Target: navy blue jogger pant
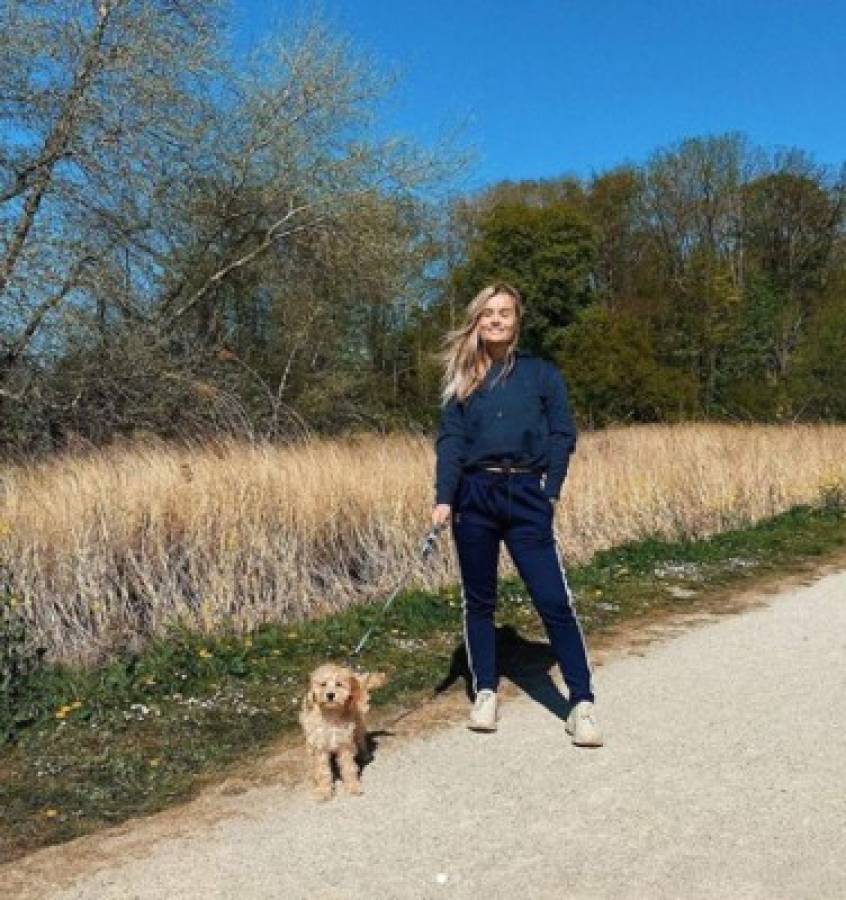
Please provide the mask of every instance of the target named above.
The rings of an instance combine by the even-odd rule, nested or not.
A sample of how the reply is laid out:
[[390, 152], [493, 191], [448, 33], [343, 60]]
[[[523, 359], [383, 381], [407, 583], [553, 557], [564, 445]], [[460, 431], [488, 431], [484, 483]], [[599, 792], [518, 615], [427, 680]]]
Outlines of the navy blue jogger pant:
[[500, 541], [504, 540], [510, 555], [544, 624], [554, 654], [568, 688], [571, 704], [594, 699], [584, 637], [575, 611], [553, 528], [554, 506], [542, 492], [540, 474], [525, 472], [500, 473], [483, 470], [462, 473], [452, 511], [452, 531], [456, 546], [462, 582], [465, 643], [474, 690], [496, 689], [498, 685], [495, 656], [495, 612], [497, 592], [497, 571]]

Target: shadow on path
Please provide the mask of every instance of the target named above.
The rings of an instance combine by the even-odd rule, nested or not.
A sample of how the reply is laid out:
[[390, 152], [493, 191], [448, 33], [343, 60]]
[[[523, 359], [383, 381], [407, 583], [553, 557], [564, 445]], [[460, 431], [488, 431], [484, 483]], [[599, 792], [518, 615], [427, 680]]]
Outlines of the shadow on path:
[[[528, 640], [522, 637], [512, 625], [496, 627], [496, 650], [497, 670], [500, 676], [508, 679], [525, 693], [560, 719], [566, 720], [570, 707], [568, 700], [562, 695], [550, 674], [550, 669], [556, 662], [550, 646], [546, 642]], [[453, 652], [448, 673], [435, 689], [436, 694], [444, 692], [458, 680], [463, 679], [465, 692], [470, 701], [475, 700], [465, 644], [461, 642]]]

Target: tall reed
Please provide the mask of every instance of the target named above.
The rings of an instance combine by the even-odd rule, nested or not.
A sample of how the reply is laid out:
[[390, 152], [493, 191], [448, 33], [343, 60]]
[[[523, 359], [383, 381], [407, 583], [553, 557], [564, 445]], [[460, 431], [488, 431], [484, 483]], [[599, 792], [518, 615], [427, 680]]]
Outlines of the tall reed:
[[[227, 625], [244, 631], [266, 621], [295, 621], [386, 594], [408, 567], [413, 567], [412, 583], [429, 589], [457, 579], [457, 564], [447, 537], [429, 564], [419, 562], [419, 546], [430, 525], [434, 456], [431, 438], [415, 436], [365, 436], [336, 440], [317, 439], [292, 447], [217, 442], [190, 449], [149, 442], [78, 455], [59, 456], [44, 464], [6, 468], [0, 477], [0, 562], [7, 570], [8, 587], [24, 611], [29, 630], [55, 660], [94, 662], [164, 631], [171, 621], [208, 631]], [[628, 427], [580, 435], [557, 516], [556, 529], [566, 562], [585, 562], [596, 550], [647, 537], [700, 537], [767, 518], [796, 504], [817, 502], [821, 492], [846, 486], [846, 427], [821, 425], [771, 426], [684, 424]], [[509, 557], [501, 554], [502, 574], [514, 572]]]

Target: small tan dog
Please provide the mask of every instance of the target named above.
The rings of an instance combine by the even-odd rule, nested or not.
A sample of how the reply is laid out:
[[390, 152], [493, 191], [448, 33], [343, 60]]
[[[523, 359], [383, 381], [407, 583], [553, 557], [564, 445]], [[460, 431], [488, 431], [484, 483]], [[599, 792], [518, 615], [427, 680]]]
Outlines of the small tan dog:
[[312, 778], [317, 796], [321, 799], [329, 799], [333, 792], [332, 756], [336, 756], [342, 780], [350, 794], [361, 794], [358, 766], [355, 759], [357, 751], [365, 760], [369, 755], [366, 727], [364, 717], [369, 709], [369, 691], [386, 683], [383, 673], [355, 673], [348, 667], [327, 663], [312, 671], [309, 687], [303, 702], [299, 718], [305, 737], [311, 765]]

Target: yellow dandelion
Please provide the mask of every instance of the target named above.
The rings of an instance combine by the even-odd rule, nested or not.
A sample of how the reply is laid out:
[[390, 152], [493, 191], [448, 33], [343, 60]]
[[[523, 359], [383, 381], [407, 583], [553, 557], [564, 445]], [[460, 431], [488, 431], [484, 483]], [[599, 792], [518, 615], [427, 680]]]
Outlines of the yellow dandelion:
[[148, 762], [149, 766], [153, 768], [154, 768], [158, 767], [160, 763], [160, 759], [158, 758], [151, 758]]
[[199, 650], [198, 655], [202, 658], [210, 658], [213, 654], [208, 650], [204, 648]]
[[251, 638], [246, 638], [244, 641], [244, 647], [249, 648], [253, 646], [253, 642]]
[[47, 818], [55, 818], [58, 814], [58, 810], [54, 808], [49, 808], [44, 811], [44, 816]]

